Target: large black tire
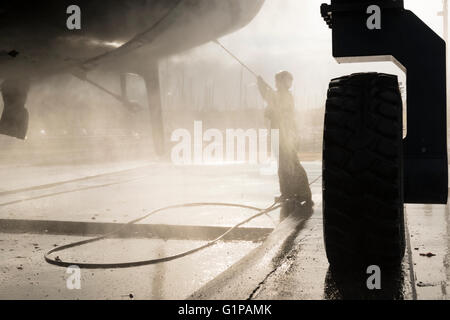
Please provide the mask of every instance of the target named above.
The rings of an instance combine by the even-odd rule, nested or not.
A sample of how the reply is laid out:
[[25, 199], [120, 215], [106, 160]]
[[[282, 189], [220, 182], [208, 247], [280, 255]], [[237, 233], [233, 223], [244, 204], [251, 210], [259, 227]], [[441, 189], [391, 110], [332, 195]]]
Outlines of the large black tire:
[[355, 74], [332, 80], [329, 87], [325, 121], [323, 163], [323, 198], [324, 234], [327, 256], [332, 268], [367, 267], [373, 265], [384, 267], [392, 267], [400, 265], [405, 251], [405, 238], [403, 188], [402, 121], [402, 101], [397, 76], [374, 73], [365, 74]]

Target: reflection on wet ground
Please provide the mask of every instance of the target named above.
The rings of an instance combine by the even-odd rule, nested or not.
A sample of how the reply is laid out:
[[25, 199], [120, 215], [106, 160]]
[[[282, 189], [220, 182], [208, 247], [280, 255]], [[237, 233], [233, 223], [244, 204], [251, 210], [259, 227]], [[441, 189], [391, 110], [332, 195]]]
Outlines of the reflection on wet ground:
[[418, 300], [434, 300], [449, 299], [450, 285], [450, 245], [449, 240], [450, 229], [449, 220], [450, 218], [448, 205], [435, 205], [407, 204], [406, 211], [410, 236], [411, 258], [414, 270], [414, 282], [416, 287]]
[[381, 290], [369, 291], [365, 283], [370, 275], [353, 273], [349, 271], [333, 271], [329, 269], [325, 278], [324, 299], [377, 299], [388, 300], [395, 299], [399, 300], [403, 299], [436, 300], [449, 299], [450, 279], [450, 228], [449, 221], [450, 217], [448, 205], [438, 205], [406, 204], [405, 211], [407, 230], [407, 250], [402, 268], [390, 270], [383, 270], [381, 279], [382, 283]]
[[367, 283], [370, 276], [371, 275], [363, 272], [356, 272], [353, 270], [333, 270], [329, 268], [325, 279], [324, 296], [325, 300], [403, 300], [406, 298], [405, 294], [404, 281], [407, 276], [401, 266], [388, 270], [384, 269], [381, 278], [381, 289], [370, 290]]
[[[124, 223], [143, 214], [153, 208], [181, 202], [204, 201], [212, 202], [227, 201], [265, 207], [279, 194], [277, 176], [261, 176], [258, 170], [247, 166], [197, 167], [175, 167], [158, 164], [133, 164], [126, 167], [112, 167], [108, 169], [89, 166], [79, 167], [0, 168], [0, 173], [5, 177], [0, 186], [0, 203], [11, 203], [1, 207], [1, 219], [31, 220], [37, 223], [44, 219], [50, 222], [74, 222], [90, 225], [98, 223]], [[315, 207], [312, 216], [307, 215], [295, 237], [284, 237], [284, 247], [279, 251], [288, 251], [284, 256], [274, 254], [274, 264], [267, 263], [267, 270], [258, 264], [257, 269], [264, 273], [250, 292], [253, 299], [293, 299], [297, 300], [338, 299], [448, 299], [450, 290], [449, 207], [441, 205], [406, 205], [407, 235], [407, 252], [402, 266], [390, 270], [382, 269], [381, 290], [368, 290], [366, 269], [361, 272], [329, 270], [323, 242], [321, 187], [320, 180], [312, 186]], [[138, 298], [184, 298], [248, 254], [260, 244], [247, 241], [223, 243], [182, 262], [134, 270], [87, 273], [82, 296], [87, 299], [120, 297], [123, 290], [133, 290]], [[42, 251], [66, 240], [67, 235], [37, 234], [0, 234], [0, 241], [7, 257], [0, 265], [0, 272], [3, 276], [0, 298], [22, 297], [37, 298], [79, 298], [75, 293], [65, 291], [65, 270], [56, 269], [43, 263]], [[196, 209], [175, 211], [153, 218], [145, 223], [168, 225], [184, 230], [195, 227], [225, 228], [248, 218], [249, 213], [239, 210]], [[157, 239], [151, 239], [141, 244], [140, 240], [128, 239], [130, 246], [123, 249], [129, 254], [135, 254], [128, 248], [148, 250], [152, 246], [151, 254], [162, 256], [183, 249], [190, 241], [169, 241], [166, 248]], [[273, 228], [279, 216], [276, 212], [271, 218], [264, 217], [250, 224], [247, 228]], [[312, 181], [321, 175], [321, 162], [304, 163]], [[33, 247], [33, 243], [41, 243], [39, 248]], [[115, 285], [106, 285], [113, 278]], [[104, 253], [113, 254], [118, 248]], [[16, 280], [30, 278], [29, 282]], [[241, 281], [238, 288], [245, 287]], [[29, 185], [30, 178], [35, 185]], [[255, 273], [248, 276], [255, 278]]]

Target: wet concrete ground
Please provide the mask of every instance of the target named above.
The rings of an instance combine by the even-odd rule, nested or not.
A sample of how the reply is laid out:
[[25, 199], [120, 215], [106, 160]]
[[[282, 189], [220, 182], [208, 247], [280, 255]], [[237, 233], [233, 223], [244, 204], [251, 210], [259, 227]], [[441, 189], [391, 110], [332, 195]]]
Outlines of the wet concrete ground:
[[[180, 260], [158, 265], [121, 270], [82, 270], [82, 290], [68, 290], [66, 286], [67, 270], [46, 264], [43, 258], [44, 252], [60, 244], [83, 239], [82, 234], [68, 235], [54, 233], [0, 233], [0, 299], [130, 299], [130, 293], [134, 299], [179, 299], [196, 297], [208, 298], [208, 282], [223, 277], [230, 267], [241, 263], [240, 267], [246, 268], [245, 256], [259, 257], [267, 267], [260, 266], [254, 276], [239, 285], [239, 290], [231, 295], [224, 290], [209, 293], [211, 298], [238, 299], [242, 298], [263, 299], [342, 299], [334, 278], [329, 272], [323, 244], [321, 206], [321, 180], [313, 185], [315, 210], [312, 216], [304, 217], [301, 223], [297, 220], [286, 221], [281, 228], [278, 224], [278, 212], [259, 218], [245, 226], [254, 230], [277, 228], [276, 236], [269, 237], [269, 244], [261, 239], [246, 241], [232, 239]], [[126, 163], [93, 166], [89, 165], [80, 166], [0, 167], [0, 219], [64, 222], [71, 221], [87, 223], [125, 223], [159, 207], [188, 202], [231, 202], [264, 208], [270, 205], [279, 193], [277, 175], [262, 175], [258, 167], [239, 165], [177, 167], [159, 163], [130, 162]], [[407, 255], [401, 273], [393, 277], [392, 282], [400, 281], [397, 298], [410, 299], [446, 299], [450, 281], [449, 215], [447, 206], [434, 206], [406, 205], [409, 236]], [[113, 239], [93, 244], [61, 254], [61, 258], [93, 262], [106, 262], [155, 258], [184, 251], [206, 243], [207, 234], [200, 234], [197, 240], [144, 238]], [[169, 210], [140, 223], [146, 225], [192, 227], [207, 226], [225, 228], [236, 224], [255, 213], [249, 210], [213, 207]], [[321, 162], [309, 162], [304, 164], [311, 181], [320, 176]], [[296, 229], [288, 249], [279, 245], [277, 241]], [[267, 264], [270, 254], [280, 257], [275, 266]], [[281, 256], [276, 251], [284, 250], [286, 254]]]
[[[66, 243], [83, 239], [78, 237], [34, 235], [30, 234], [19, 235], [1, 234], [0, 241], [2, 261], [0, 263], [0, 299], [130, 299], [130, 294], [136, 299], [182, 299], [224, 271], [258, 244], [250, 242], [231, 242], [222, 243], [181, 260], [150, 266], [116, 270], [81, 270], [81, 290], [68, 290], [67, 285], [68, 275], [65, 268], [60, 268], [47, 264], [43, 259], [44, 251], [50, 249], [56, 244]], [[110, 262], [127, 261], [161, 257], [193, 248], [204, 243], [199, 241], [171, 240], [124, 240], [111, 240], [72, 250], [69, 254], [61, 255], [62, 258], [73, 258], [79, 261]]]
[[449, 207], [444, 205], [407, 205], [406, 208], [410, 238], [410, 243], [414, 273], [414, 277], [418, 299], [450, 299], [450, 242]]
[[[261, 176], [258, 169], [240, 165], [214, 167], [177, 167], [164, 164], [133, 162], [100, 166], [18, 167], [0, 167], [0, 173], [3, 178], [0, 182], [0, 217], [5, 232], [0, 234], [0, 299], [130, 299], [129, 293], [136, 299], [183, 299], [235, 263], [260, 244], [263, 238], [246, 241], [229, 239], [203, 251], [176, 261], [158, 265], [120, 270], [82, 270], [82, 290], [68, 290], [66, 286], [66, 269], [49, 265], [43, 259], [43, 254], [54, 246], [85, 239], [82, 235], [69, 236], [40, 229], [35, 231], [40, 233], [9, 233], [6, 221], [31, 221], [45, 223], [49, 226], [75, 221], [92, 224], [113, 223], [125, 223], [160, 207], [188, 202], [231, 202], [264, 208], [272, 204], [277, 193], [276, 176]], [[216, 207], [199, 207], [170, 210], [141, 222], [145, 226], [159, 225], [184, 227], [191, 235], [176, 235], [184, 240], [148, 238], [134, 239], [113, 239], [88, 245], [60, 254], [61, 259], [104, 263], [150, 259], [179, 253], [205, 244], [210, 238], [210, 234], [196, 234], [197, 241], [185, 240], [196, 232], [201, 233], [197, 227], [220, 227], [225, 230], [254, 214], [252, 210]], [[269, 216], [264, 216], [250, 223], [245, 230], [272, 230], [278, 223], [278, 211]]]

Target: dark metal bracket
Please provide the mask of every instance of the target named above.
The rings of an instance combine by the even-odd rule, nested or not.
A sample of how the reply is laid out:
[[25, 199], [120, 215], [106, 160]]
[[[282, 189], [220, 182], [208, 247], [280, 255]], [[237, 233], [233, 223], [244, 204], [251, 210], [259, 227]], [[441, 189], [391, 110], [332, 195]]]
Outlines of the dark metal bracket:
[[[399, 63], [407, 73], [407, 136], [404, 141], [404, 203], [430, 203], [443, 204], [447, 203], [448, 193], [447, 126], [446, 61], [446, 43], [412, 12], [404, 9], [403, 0], [331, 0], [331, 5], [325, 4], [321, 5], [321, 14], [332, 30], [333, 38], [333, 56], [344, 61], [361, 58], [365, 61], [393, 60]], [[370, 30], [367, 26], [367, 20], [370, 16], [366, 9], [371, 5], [378, 5], [381, 10], [381, 29]]]

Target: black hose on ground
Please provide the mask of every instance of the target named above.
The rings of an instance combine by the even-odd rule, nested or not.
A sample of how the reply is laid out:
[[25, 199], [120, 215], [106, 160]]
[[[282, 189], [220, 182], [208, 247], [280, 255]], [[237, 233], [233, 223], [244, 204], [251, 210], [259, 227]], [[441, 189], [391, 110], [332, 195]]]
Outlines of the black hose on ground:
[[[155, 210], [140, 218], [133, 220], [117, 230], [107, 234], [94, 238], [72, 243], [55, 248], [47, 252], [44, 256], [47, 263], [61, 267], [67, 267], [76, 266], [82, 269], [115, 269], [136, 267], [157, 264], [171, 261], [182, 258], [200, 251], [214, 245], [236, 229], [261, 216], [265, 215], [282, 207], [283, 203], [291, 201], [295, 201], [295, 199], [286, 199], [282, 197], [276, 199], [272, 205], [265, 209], [240, 204], [222, 203], [192, 203], [169, 206]], [[207, 243], [197, 248], [192, 249], [179, 254], [174, 255], [162, 258], [122, 263], [83, 263], [63, 261], [58, 257], [54, 258], [49, 257], [54, 253], [61, 252], [70, 249], [106, 239], [114, 235], [118, 234], [129, 226], [137, 223], [151, 216], [161, 212], [173, 209], [198, 207], [203, 206], [215, 206], [241, 208], [260, 212], [232, 227], [218, 238]], [[310, 186], [319, 180], [322, 177], [320, 176], [308, 185]]]
[[[61, 267], [65, 267], [76, 266], [83, 269], [113, 269], [137, 267], [156, 264], [175, 260], [192, 254], [212, 246], [224, 238], [230, 233], [241, 226], [263, 215], [265, 215], [281, 207], [280, 202], [276, 202], [266, 209], [262, 209], [250, 206], [236, 204], [220, 203], [194, 203], [170, 206], [155, 210], [144, 216], [130, 222], [126, 225], [113, 232], [94, 238], [72, 243], [55, 248], [47, 252], [44, 257], [47, 263]], [[179, 254], [162, 258], [130, 262], [122, 263], [85, 263], [62, 261], [59, 257], [53, 258], [50, 257], [53, 253], [65, 251], [65, 250], [81, 246], [106, 239], [121, 232], [129, 226], [145, 219], [160, 212], [172, 209], [195, 207], [199, 207], [202, 206], [212, 206], [231, 207], [249, 209], [255, 211], [259, 211], [259, 213], [254, 215], [231, 228], [219, 237], [197, 248], [192, 249]]]

